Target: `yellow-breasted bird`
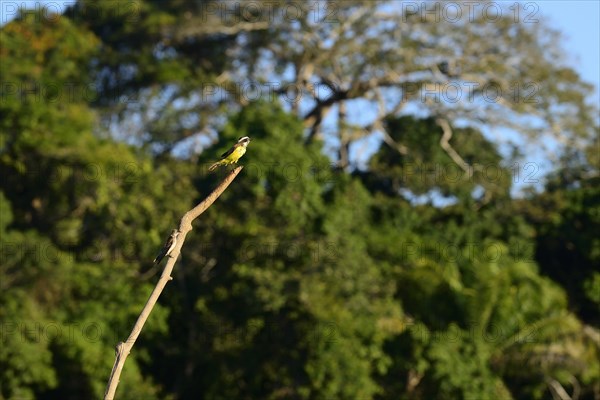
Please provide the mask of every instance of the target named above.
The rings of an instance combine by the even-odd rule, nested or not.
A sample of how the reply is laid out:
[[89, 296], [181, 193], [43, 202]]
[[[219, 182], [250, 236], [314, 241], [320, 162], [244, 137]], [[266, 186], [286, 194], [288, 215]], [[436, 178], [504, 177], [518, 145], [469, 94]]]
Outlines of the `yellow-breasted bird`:
[[246, 148], [250, 141], [250, 139], [248, 136], [240, 137], [236, 144], [227, 151], [221, 155], [221, 159], [213, 164], [209, 167], [209, 171], [213, 171], [215, 169], [219, 166], [224, 165], [228, 165], [236, 163], [246, 152]]

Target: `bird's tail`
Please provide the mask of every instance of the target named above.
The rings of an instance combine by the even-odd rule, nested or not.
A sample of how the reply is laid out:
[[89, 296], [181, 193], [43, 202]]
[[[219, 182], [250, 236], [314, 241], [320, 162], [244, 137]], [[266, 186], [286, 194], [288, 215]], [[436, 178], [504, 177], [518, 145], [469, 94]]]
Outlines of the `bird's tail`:
[[216, 169], [218, 166], [222, 165], [222, 162], [221, 161], [217, 161], [208, 168], [208, 171], [212, 171]]

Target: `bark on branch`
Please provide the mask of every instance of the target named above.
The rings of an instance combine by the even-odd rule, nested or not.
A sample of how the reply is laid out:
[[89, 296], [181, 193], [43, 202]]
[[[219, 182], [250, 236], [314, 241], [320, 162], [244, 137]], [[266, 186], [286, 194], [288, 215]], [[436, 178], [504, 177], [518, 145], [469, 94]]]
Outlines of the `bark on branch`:
[[115, 394], [123, 367], [126, 360], [145, 323], [164, 288], [169, 281], [172, 280], [171, 273], [178, 257], [186, 236], [188, 232], [192, 230], [192, 222], [214, 203], [219, 196], [223, 193], [244, 167], [239, 166], [228, 174], [225, 178], [208, 197], [192, 209], [186, 212], [180, 221], [179, 228], [179, 234], [176, 245], [169, 257], [166, 265], [159, 280], [142, 310], [129, 336], [125, 342], [120, 342], [116, 347], [116, 356], [115, 361], [107, 386], [104, 398], [106, 400], [110, 400], [114, 399]]
[[451, 127], [448, 121], [442, 118], [436, 119], [436, 123], [442, 128], [443, 134], [440, 140], [440, 144], [443, 149], [451, 158], [457, 165], [467, 173], [469, 178], [471, 178], [473, 174], [473, 169], [456, 151], [450, 144], [449, 142], [453, 135]]

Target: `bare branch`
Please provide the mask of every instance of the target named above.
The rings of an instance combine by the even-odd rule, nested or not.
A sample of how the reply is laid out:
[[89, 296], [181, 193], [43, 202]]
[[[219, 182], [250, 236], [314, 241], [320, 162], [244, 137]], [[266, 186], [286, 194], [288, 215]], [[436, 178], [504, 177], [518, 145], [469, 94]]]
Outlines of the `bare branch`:
[[469, 178], [473, 175], [473, 169], [455, 150], [450, 144], [449, 142], [452, 137], [453, 133], [450, 125], [447, 120], [442, 118], [437, 118], [436, 123], [442, 128], [443, 134], [440, 143], [441, 146], [457, 165], [458, 165], [467, 173]]
[[571, 396], [573, 400], [578, 400], [579, 396], [581, 392], [581, 386], [575, 376], [571, 375], [570, 374], [569, 380], [573, 386], [573, 392], [572, 396]]
[[600, 331], [592, 326], [588, 324], [584, 325], [583, 332], [584, 336], [590, 339], [594, 342], [596, 346], [600, 347]]
[[553, 397], [553, 398], [561, 400], [573, 400], [566, 391], [563, 387], [557, 380], [550, 378], [547, 381], [548, 386]]
[[371, 131], [375, 129], [381, 132], [383, 135], [384, 142], [393, 149], [394, 149], [399, 153], [403, 155], [408, 154], [408, 148], [401, 144], [396, 142], [387, 131], [383, 123], [384, 118], [388, 115], [392, 115], [399, 111], [403, 105], [402, 102], [398, 103], [394, 108], [391, 113], [386, 113], [386, 103], [380, 88], [375, 88], [375, 96], [377, 100], [378, 106], [378, 114], [375, 121], [372, 125]]
[[373, 126], [368, 128], [371, 132], [375, 130], [382, 132], [384, 142], [393, 149], [397, 151], [399, 154], [406, 155], [408, 154], [408, 148], [405, 146], [395, 141], [387, 131], [385, 127], [382, 122], [377, 120]]
[[260, 30], [265, 30], [269, 28], [269, 21], [245, 22], [239, 22], [232, 26], [227, 26], [221, 23], [216, 23], [212, 24], [196, 19], [176, 29], [175, 38], [179, 41], [183, 41], [185, 38], [197, 36], [205, 36], [218, 34], [227, 35], [234, 35], [245, 32]]
[[159, 280], [142, 310], [129, 336], [125, 342], [121, 342], [117, 345], [115, 362], [106, 389], [104, 400], [113, 400], [119, 381], [123, 366], [145, 323], [156, 303], [166, 284], [172, 279], [171, 274], [175, 263], [179, 255], [187, 233], [192, 230], [192, 222], [214, 203], [219, 196], [223, 193], [244, 167], [239, 166], [232, 171], [225, 178], [209, 196], [195, 207], [184, 214], [180, 222], [179, 229], [179, 235], [177, 239], [176, 245], [171, 254]]

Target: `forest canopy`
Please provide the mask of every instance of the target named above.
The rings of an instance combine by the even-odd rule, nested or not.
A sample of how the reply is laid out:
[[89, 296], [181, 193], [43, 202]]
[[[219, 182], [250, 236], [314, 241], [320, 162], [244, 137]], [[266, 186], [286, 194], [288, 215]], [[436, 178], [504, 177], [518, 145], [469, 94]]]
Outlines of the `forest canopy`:
[[80, 1], [19, 11], [0, 30], [0, 399], [101, 399], [114, 359], [114, 346], [126, 337], [161, 272], [151, 261], [183, 214], [210, 193], [227, 171], [208, 172], [208, 166], [242, 136], [251, 136], [242, 173], [217, 202], [194, 224], [167, 286], [124, 367], [117, 399], [599, 399], [600, 393], [600, 161], [598, 107], [591, 98], [594, 89], [566, 62], [565, 41], [543, 16], [543, 3], [349, 1]]

